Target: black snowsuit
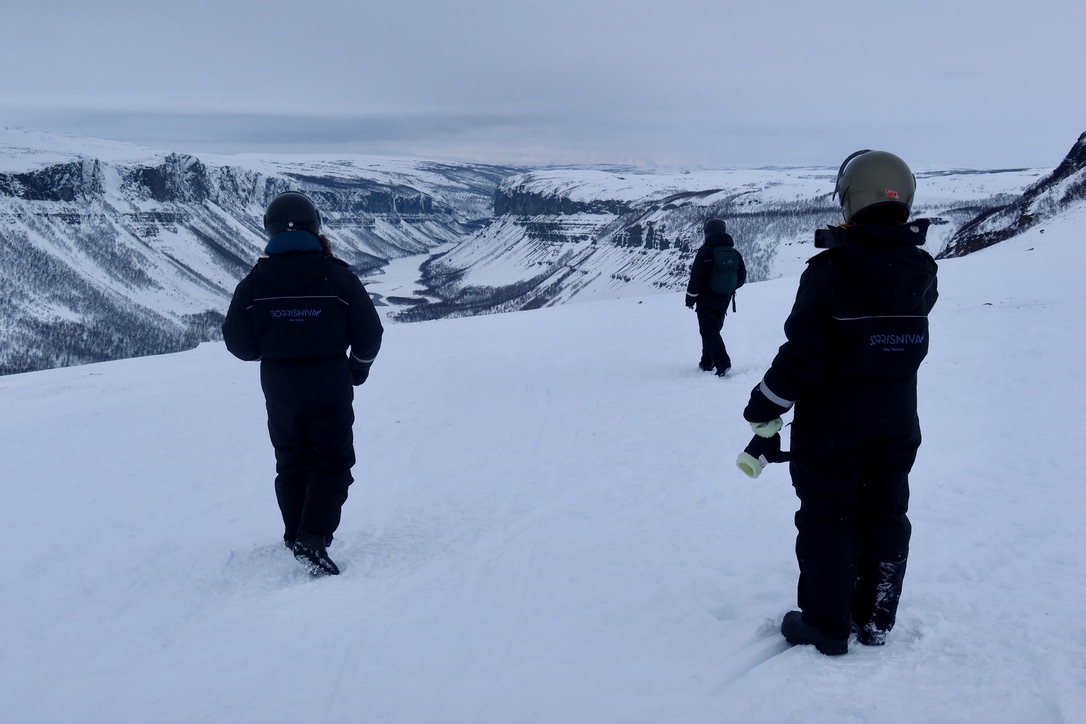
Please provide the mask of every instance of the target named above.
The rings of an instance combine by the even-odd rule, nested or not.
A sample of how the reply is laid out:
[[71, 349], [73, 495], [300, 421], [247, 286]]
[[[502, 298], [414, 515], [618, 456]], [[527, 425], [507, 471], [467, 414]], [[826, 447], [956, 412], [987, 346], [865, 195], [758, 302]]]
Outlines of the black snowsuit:
[[228, 351], [243, 360], [260, 360], [261, 383], [266, 401], [269, 433], [276, 457], [275, 489], [284, 524], [284, 539], [290, 543], [302, 532], [328, 537], [338, 528], [354, 465], [352, 385], [363, 383], [381, 346], [383, 327], [365, 287], [345, 263], [321, 252], [318, 244], [313, 251], [269, 252], [237, 286], [222, 329]]
[[[695, 308], [702, 345], [701, 358], [699, 364], [706, 371], [715, 367], [720, 374], [726, 371], [732, 364], [721, 334], [727, 311], [733, 295], [714, 292], [709, 285], [714, 266], [714, 249], [719, 246], [734, 247], [734, 240], [726, 231], [706, 234], [705, 242], [698, 250], [693, 261], [685, 299], [686, 307]], [[746, 282], [746, 266], [741, 254], [736, 250], [739, 260], [737, 289]]]
[[786, 339], [743, 413], [750, 422], [772, 421], [795, 403], [791, 437], [791, 478], [801, 506], [795, 517], [797, 531], [796, 552], [799, 565], [798, 603], [805, 622], [838, 638], [848, 638], [851, 623], [885, 633], [894, 625], [906, 566], [911, 529], [908, 517], [909, 476], [921, 439], [917, 408], [917, 370], [928, 349], [928, 314], [937, 300], [937, 265], [930, 255], [916, 246], [924, 242], [928, 220], [919, 220], [904, 225], [862, 224], [842, 229], [846, 241], [813, 257], [801, 278], [793, 309], [785, 324]]

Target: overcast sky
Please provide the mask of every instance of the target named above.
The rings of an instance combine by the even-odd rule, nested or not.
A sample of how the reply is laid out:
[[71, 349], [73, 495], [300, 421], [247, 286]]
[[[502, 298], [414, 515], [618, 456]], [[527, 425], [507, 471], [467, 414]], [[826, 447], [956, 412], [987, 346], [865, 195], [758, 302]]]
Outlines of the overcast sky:
[[67, 132], [191, 152], [355, 152], [516, 164], [603, 163], [716, 167], [803, 164], [834, 165], [858, 147], [894, 151], [915, 166], [990, 168], [1057, 165], [1086, 127], [1086, 4], [1080, 0], [914, 0], [878, 3], [859, 0], [547, 0], [295, 0], [5, 0], [0, 8], [0, 125]]

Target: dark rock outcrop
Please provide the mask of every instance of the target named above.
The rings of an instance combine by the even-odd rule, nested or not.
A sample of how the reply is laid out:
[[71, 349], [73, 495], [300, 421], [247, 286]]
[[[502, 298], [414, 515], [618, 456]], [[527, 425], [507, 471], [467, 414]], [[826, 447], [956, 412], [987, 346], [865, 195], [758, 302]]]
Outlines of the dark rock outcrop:
[[1063, 160], [1052, 173], [1044, 177], [1023, 192], [1021, 196], [1009, 204], [982, 213], [965, 225], [953, 236], [941, 257], [960, 257], [1015, 237], [1053, 217], [1076, 202], [1086, 199], [1086, 133], [1083, 133]]

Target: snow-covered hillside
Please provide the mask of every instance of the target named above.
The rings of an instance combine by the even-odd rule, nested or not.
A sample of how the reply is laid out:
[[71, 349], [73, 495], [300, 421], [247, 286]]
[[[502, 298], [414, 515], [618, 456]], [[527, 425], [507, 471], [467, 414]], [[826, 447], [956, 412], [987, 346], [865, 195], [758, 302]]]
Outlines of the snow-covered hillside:
[[784, 466], [772, 466], [755, 482], [737, 472], [733, 460], [751, 435], [740, 410], [779, 344], [797, 279], [787, 277], [746, 287], [724, 329], [736, 368], [723, 380], [697, 371], [697, 324], [676, 292], [518, 313], [387, 327], [385, 348], [356, 399], [357, 478], [331, 553], [345, 572], [336, 579], [310, 580], [282, 547], [257, 366], [232, 359], [218, 342], [176, 354], [0, 378], [7, 546], [0, 560], [0, 711], [5, 721], [25, 723], [232, 722], [455, 723], [816, 723], [1075, 722], [1086, 716], [1086, 550], [1080, 517], [1086, 505], [1086, 455], [1081, 444], [1086, 392], [1079, 382], [1080, 327], [1086, 207], [1081, 204], [1013, 241], [940, 265], [940, 300], [931, 318], [931, 353], [920, 372], [924, 441], [912, 479], [913, 546], [898, 626], [881, 650], [857, 646], [838, 659], [783, 645], [776, 627], [795, 599], [794, 498]]
[[5, 344], [0, 353], [0, 374], [190, 348], [201, 342], [218, 338], [222, 315], [235, 285], [261, 253], [265, 240], [261, 222], [267, 202], [282, 190], [301, 189], [317, 201], [337, 253], [362, 272], [377, 270], [392, 259], [425, 253], [440, 245], [462, 239], [490, 216], [496, 184], [517, 169], [378, 157], [197, 157], [90, 139], [0, 128], [0, 280], [5, 290], [0, 328]]
[[[9, 292], [2, 301], [0, 374], [185, 349], [215, 338], [233, 286], [260, 253], [264, 242], [260, 221], [268, 199], [287, 188], [301, 190], [316, 199], [338, 255], [388, 288], [420, 282], [417, 295], [386, 297], [407, 321], [671, 292], [682, 288], [702, 220], [711, 213], [728, 218], [755, 280], [794, 274], [808, 256], [812, 229], [838, 218], [829, 196], [835, 168], [698, 170], [585, 168], [525, 169], [374, 156], [194, 156], [112, 142], [0, 127], [0, 281]], [[1013, 198], [1043, 170], [921, 170], [917, 212], [935, 217], [928, 248], [936, 254], [963, 224]], [[388, 278], [390, 263], [408, 257], [417, 259], [404, 278]]]
[[1057, 216], [1070, 206], [1086, 200], [1086, 133], [1083, 133], [1057, 168], [1032, 185], [1012, 203], [1004, 207], [989, 210], [962, 227], [952, 240], [947, 250], [947, 256], [962, 256], [1021, 234], [1024, 230], [1045, 225], [1052, 217]]
[[[407, 319], [511, 310], [682, 290], [685, 286], [693, 253], [702, 240], [701, 225], [709, 215], [725, 219], [754, 281], [798, 274], [810, 254], [813, 229], [841, 221], [839, 208], [831, 199], [837, 168], [799, 168], [695, 170], [568, 168], [532, 171], [501, 182], [495, 202], [496, 219], [424, 268], [424, 278], [440, 301], [401, 316]], [[978, 171], [918, 169], [915, 215], [933, 218], [926, 249], [937, 256], [962, 225], [989, 209], [1008, 204], [1044, 173], [1036, 169]]]

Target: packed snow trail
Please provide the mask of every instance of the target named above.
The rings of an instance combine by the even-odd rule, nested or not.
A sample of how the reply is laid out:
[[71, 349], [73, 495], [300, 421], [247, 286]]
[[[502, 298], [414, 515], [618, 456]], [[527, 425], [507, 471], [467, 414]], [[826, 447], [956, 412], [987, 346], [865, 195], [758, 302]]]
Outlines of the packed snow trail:
[[1080, 720], [1086, 709], [1084, 540], [1086, 391], [1079, 382], [1081, 309], [1086, 308], [1082, 209], [1020, 239], [940, 266], [940, 302], [932, 316], [932, 350], [919, 375], [924, 441], [912, 479], [913, 545], [898, 624], [884, 648], [853, 647], [833, 660], [804, 647], [785, 649], [774, 631], [795, 600], [794, 501], [785, 465], [770, 465], [755, 482], [740, 474], [733, 461], [751, 436], [740, 409], [782, 340], [781, 327], [795, 293], [796, 279], [749, 285], [723, 331], [736, 365], [725, 380], [697, 371], [697, 324], [677, 293], [520, 313], [388, 327], [386, 347], [356, 401], [359, 464], [332, 552], [343, 575], [312, 581], [282, 546], [257, 366], [237, 362], [217, 343], [179, 354], [0, 378], [8, 548], [0, 563], [5, 592], [0, 619], [0, 700], [10, 721], [118, 723], [151, 721], [506, 722], [1060, 722]]

